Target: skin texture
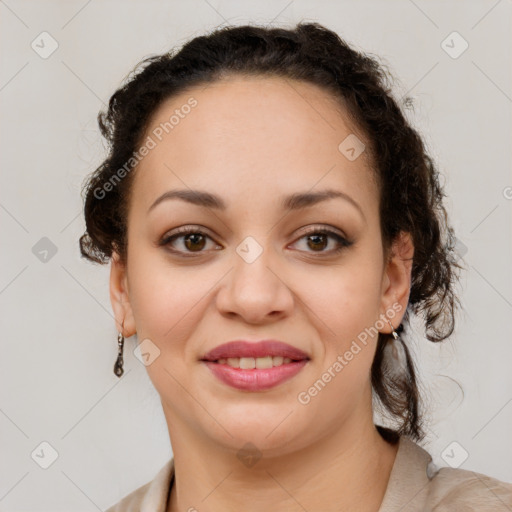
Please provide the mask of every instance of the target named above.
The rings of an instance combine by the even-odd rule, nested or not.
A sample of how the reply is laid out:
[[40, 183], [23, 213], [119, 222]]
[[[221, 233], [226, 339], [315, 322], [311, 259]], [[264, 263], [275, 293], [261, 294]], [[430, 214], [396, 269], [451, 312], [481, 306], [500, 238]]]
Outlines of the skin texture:
[[[137, 333], [139, 343], [149, 337], [161, 353], [146, 369], [162, 401], [175, 459], [176, 476], [167, 511], [262, 511], [379, 510], [398, 447], [385, 442], [376, 430], [372, 418], [370, 372], [377, 340], [376, 336], [306, 405], [299, 403], [298, 394], [309, 389], [362, 332], [394, 307], [400, 309], [391, 322], [398, 327], [409, 299], [413, 246], [406, 233], [394, 243], [389, 260], [383, 253], [379, 221], [378, 191], [366, 152], [351, 162], [337, 148], [350, 133], [365, 141], [365, 135], [355, 128], [328, 92], [308, 83], [265, 77], [232, 77], [201, 87], [195, 87], [163, 103], [152, 118], [147, 134], [193, 97], [199, 104], [175, 126], [137, 166], [128, 222], [128, 259], [125, 267], [115, 253], [111, 265], [110, 294], [118, 328], [128, 337]], [[218, 381], [199, 358], [218, 344], [237, 339], [251, 340], [278, 339], [305, 350], [311, 359], [298, 375], [274, 388], [260, 392], [239, 391]], [[201, 207], [181, 200], [165, 200], [148, 213], [151, 204], [164, 192], [176, 189], [197, 189], [220, 195], [228, 207], [224, 211]], [[291, 213], [282, 209], [280, 197], [295, 193], [320, 191], [328, 188], [344, 192], [360, 205], [361, 212], [348, 201], [337, 197]], [[208, 237], [187, 244], [183, 236], [166, 247], [157, 243], [180, 226], [200, 225]], [[338, 243], [330, 236], [315, 242], [306, 227], [330, 227], [354, 243], [335, 254]], [[235, 251], [247, 236], [254, 237], [264, 252], [250, 264]], [[237, 459], [238, 451], [250, 441], [262, 457], [250, 468]], [[385, 321], [379, 332], [392, 331]], [[170, 247], [192, 258], [171, 253]]]

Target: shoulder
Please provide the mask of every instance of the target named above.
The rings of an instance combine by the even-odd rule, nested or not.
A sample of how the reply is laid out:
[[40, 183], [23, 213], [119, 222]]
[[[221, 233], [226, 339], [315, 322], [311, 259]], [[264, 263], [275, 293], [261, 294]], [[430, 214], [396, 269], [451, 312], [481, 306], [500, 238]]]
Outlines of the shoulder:
[[154, 479], [139, 487], [123, 498], [117, 503], [106, 510], [106, 512], [165, 512], [167, 506], [168, 494], [174, 478], [174, 460], [172, 457], [157, 473]]
[[482, 474], [467, 470], [447, 467], [438, 468], [434, 465], [431, 455], [421, 446], [409, 438], [401, 436], [395, 461], [390, 476], [387, 489], [379, 512], [394, 512], [398, 510], [406, 510], [410, 512], [470, 512], [474, 511], [483, 512], [512, 512], [512, 484], [504, 482]]
[[464, 510], [469, 512], [474, 511], [512, 511], [512, 484], [504, 482], [486, 475], [468, 470], [443, 467], [431, 479], [426, 503], [437, 512]]

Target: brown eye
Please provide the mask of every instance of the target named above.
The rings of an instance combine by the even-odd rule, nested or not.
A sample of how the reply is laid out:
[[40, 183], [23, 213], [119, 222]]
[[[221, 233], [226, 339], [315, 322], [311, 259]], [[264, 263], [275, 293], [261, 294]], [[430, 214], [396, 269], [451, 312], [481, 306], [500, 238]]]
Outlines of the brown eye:
[[169, 235], [165, 236], [159, 243], [159, 245], [167, 247], [171, 252], [187, 256], [207, 252], [206, 248], [209, 240], [210, 240], [215, 248], [222, 248], [215, 244], [209, 235], [197, 228], [191, 227], [186, 228], [182, 228]]
[[[323, 228], [312, 228], [295, 243], [306, 241], [305, 242], [306, 249], [300, 249], [309, 252], [317, 253], [321, 256], [326, 254], [326, 256], [336, 254], [353, 244], [353, 242], [348, 240], [335, 231]], [[329, 249], [330, 245], [334, 246]]]
[[308, 237], [308, 247], [315, 250], [323, 250], [328, 244], [328, 237], [327, 235], [323, 233], [318, 233], [320, 234], [316, 234], [310, 235]]
[[205, 245], [205, 239], [203, 235], [198, 233], [192, 233], [184, 237], [184, 244], [187, 249], [194, 252], [198, 250], [202, 250]]

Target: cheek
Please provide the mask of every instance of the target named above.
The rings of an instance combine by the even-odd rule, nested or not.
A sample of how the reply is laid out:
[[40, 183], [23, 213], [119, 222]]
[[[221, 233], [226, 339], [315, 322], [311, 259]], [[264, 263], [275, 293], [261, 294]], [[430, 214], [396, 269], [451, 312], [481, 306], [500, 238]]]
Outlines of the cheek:
[[213, 284], [219, 279], [215, 272], [199, 272], [191, 266], [185, 266], [179, 267], [166, 262], [165, 257], [150, 252], [144, 255], [141, 251], [141, 255], [133, 255], [130, 265], [130, 298], [137, 328], [139, 340], [149, 338], [166, 350], [170, 348], [179, 349], [180, 343], [170, 343], [171, 340], [180, 340], [189, 335], [198, 322], [198, 318]]
[[321, 361], [319, 372], [328, 370], [331, 374], [323, 374], [330, 390], [320, 401], [340, 399], [342, 394], [346, 403], [347, 399], [346, 391], [358, 396], [367, 386], [379, 331], [375, 327], [379, 317], [381, 281], [381, 264], [373, 254], [379, 254], [377, 247], [368, 248], [364, 251], [358, 251], [345, 260], [342, 265], [332, 267], [326, 275], [310, 274], [307, 278], [303, 277], [300, 295], [314, 314], [309, 315], [310, 322], [314, 323], [324, 343], [320, 346], [324, 353], [317, 354]]
[[[335, 274], [321, 290], [310, 288], [308, 305], [317, 315], [309, 315], [310, 322], [314, 323], [323, 343], [317, 346], [324, 352], [318, 352], [314, 376], [301, 391], [303, 399], [308, 402], [307, 411], [311, 416], [322, 415], [326, 421], [339, 422], [362, 403], [366, 403], [364, 397], [371, 391], [370, 374], [378, 335], [377, 331], [371, 329], [378, 318], [379, 295], [378, 274], [370, 268], [364, 269], [347, 267]], [[306, 403], [299, 400], [300, 405]]]
[[365, 262], [364, 257], [355, 255], [343, 265], [333, 267], [329, 273], [322, 275], [313, 272], [309, 273], [309, 277], [304, 276], [300, 279], [304, 284], [300, 293], [301, 299], [326, 323], [326, 328], [330, 328], [334, 334], [342, 339], [355, 335], [363, 329], [374, 324], [378, 317], [381, 297], [381, 277], [378, 264], [372, 261]]

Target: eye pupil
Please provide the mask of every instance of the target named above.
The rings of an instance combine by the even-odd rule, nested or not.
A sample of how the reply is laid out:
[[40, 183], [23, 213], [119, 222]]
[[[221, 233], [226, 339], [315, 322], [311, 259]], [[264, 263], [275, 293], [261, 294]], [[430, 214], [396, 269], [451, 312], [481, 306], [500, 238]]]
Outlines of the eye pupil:
[[[194, 248], [190, 246], [189, 242], [192, 241], [192, 244], [200, 244], [200, 247], [196, 247], [195, 249], [199, 249], [200, 250], [204, 247], [205, 243], [205, 241], [203, 235], [197, 233], [193, 233], [185, 236], [185, 246], [186, 246], [188, 250], [193, 250]], [[202, 245], [198, 240], [198, 239], [202, 239]]]

